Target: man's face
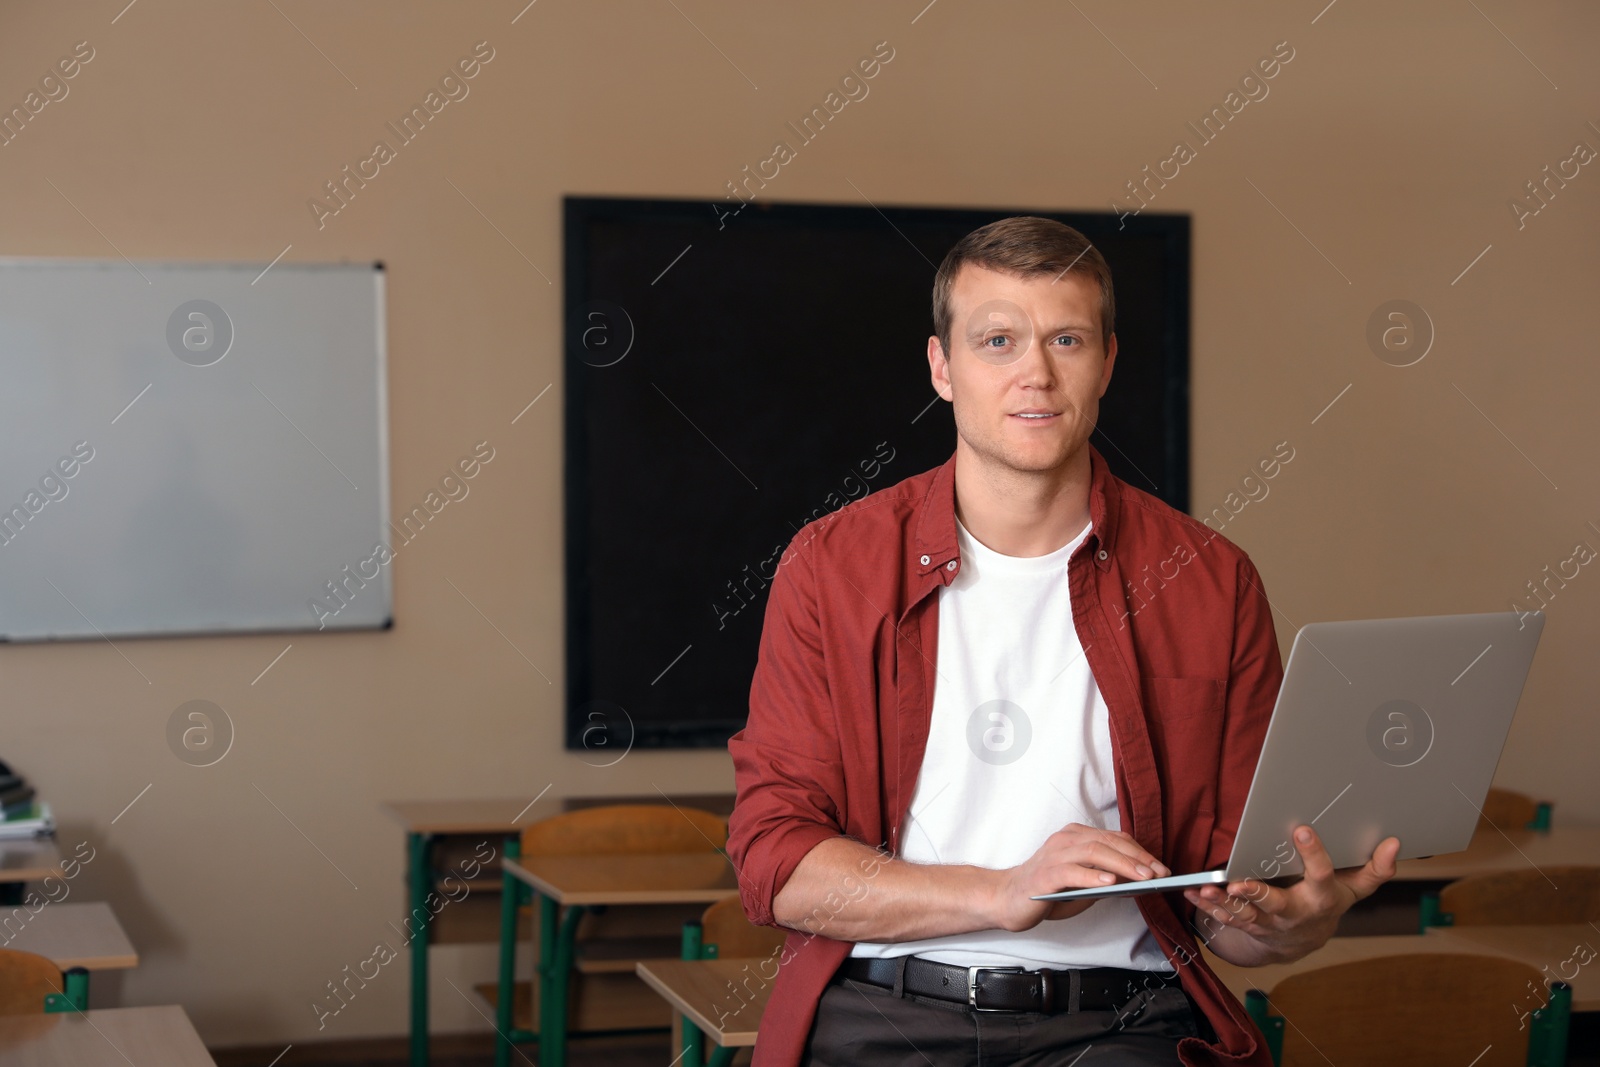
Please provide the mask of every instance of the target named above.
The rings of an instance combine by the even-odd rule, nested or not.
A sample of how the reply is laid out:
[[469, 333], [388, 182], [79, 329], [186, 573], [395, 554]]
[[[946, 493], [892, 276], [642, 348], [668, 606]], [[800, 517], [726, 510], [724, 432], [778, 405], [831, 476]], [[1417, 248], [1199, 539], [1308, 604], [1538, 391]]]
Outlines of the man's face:
[[934, 387], [952, 406], [960, 441], [985, 464], [1021, 472], [1042, 472], [1062, 467], [1084, 447], [1098, 419], [1098, 402], [1110, 382], [1116, 351], [1115, 337], [1101, 338], [1099, 288], [1093, 280], [1074, 273], [1022, 277], [969, 264], [962, 265], [951, 291], [950, 351], [944, 354], [938, 337], [929, 338], [928, 355]]

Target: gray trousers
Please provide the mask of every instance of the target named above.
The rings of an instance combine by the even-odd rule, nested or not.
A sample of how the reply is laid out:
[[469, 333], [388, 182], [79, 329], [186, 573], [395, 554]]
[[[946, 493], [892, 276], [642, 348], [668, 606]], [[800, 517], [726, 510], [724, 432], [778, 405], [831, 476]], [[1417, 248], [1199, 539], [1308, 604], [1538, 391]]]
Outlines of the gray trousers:
[[1175, 1043], [1184, 1036], [1212, 1037], [1211, 1027], [1184, 991], [1174, 985], [1139, 992], [1118, 1011], [1089, 1011], [1048, 1015], [1020, 1012], [975, 1012], [955, 1003], [916, 996], [896, 997], [891, 990], [837, 976], [824, 990], [802, 1060], [804, 1067], [1110, 1067], [1179, 1064]]

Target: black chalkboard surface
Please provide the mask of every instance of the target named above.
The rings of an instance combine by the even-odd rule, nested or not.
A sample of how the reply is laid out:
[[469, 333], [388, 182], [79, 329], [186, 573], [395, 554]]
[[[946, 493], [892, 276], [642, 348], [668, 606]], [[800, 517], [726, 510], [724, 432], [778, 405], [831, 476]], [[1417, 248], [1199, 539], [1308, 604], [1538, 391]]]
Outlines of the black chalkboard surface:
[[1187, 511], [1190, 222], [1188, 216], [839, 205], [686, 201], [572, 197], [564, 201], [565, 299], [565, 572], [567, 745], [600, 767], [632, 749], [721, 746], [744, 721], [774, 559], [805, 522], [947, 460], [956, 447], [953, 417], [930, 383], [925, 355], [936, 266], [959, 237], [996, 218], [1029, 213], [1061, 220], [1086, 234], [1111, 265], [1116, 291], [1119, 357], [1093, 442], [1117, 475]]

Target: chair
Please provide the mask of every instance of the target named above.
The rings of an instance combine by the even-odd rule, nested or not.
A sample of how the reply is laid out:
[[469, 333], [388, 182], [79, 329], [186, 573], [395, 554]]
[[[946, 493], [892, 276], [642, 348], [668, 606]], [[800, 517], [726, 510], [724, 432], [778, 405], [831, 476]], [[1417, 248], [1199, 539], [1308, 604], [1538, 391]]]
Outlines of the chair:
[[1275, 1063], [1282, 1067], [1306, 1067], [1310, 1065], [1404, 1063], [1473, 1065], [1477, 1067], [1553, 1067], [1564, 1064], [1572, 989], [1564, 982], [1553, 983], [1547, 993], [1541, 972], [1531, 965], [1498, 957], [1448, 953], [1426, 953], [1373, 958], [1300, 972], [1280, 980], [1270, 995], [1251, 989], [1245, 1007], [1266, 1036]]
[[1498, 925], [1545, 925], [1600, 922], [1600, 866], [1564, 866], [1520, 871], [1497, 872], [1467, 877], [1451, 883], [1435, 894], [1425, 894], [1421, 907], [1423, 928], [1431, 926]]
[[[781, 951], [788, 932], [772, 927], [757, 926], [749, 922], [737, 897], [730, 897], [709, 905], [699, 921], [684, 923], [682, 957], [686, 960], [711, 959], [766, 959]], [[682, 1033], [682, 1055], [680, 1061], [685, 1067], [704, 1067], [706, 1061], [703, 1033], [686, 1017], [679, 1017]], [[737, 1050], [719, 1046], [710, 1053], [709, 1067], [729, 1067]]]
[[634, 804], [598, 806], [564, 813], [528, 826], [523, 832], [520, 845], [522, 856], [549, 855], [595, 855], [686, 852], [720, 850], [726, 845], [727, 827], [725, 818], [701, 810], [664, 805]]
[[[539, 821], [505, 843], [504, 858], [564, 855], [617, 855], [723, 851], [728, 836], [725, 818], [699, 809], [663, 804], [620, 804], [582, 808]], [[520, 1021], [514, 1009], [518, 999], [532, 1003], [532, 990], [514, 981], [518, 912], [531, 901], [532, 889], [508, 873], [504, 877], [500, 932], [500, 970], [498, 983], [476, 987], [496, 1011], [496, 1025], [502, 1036], [496, 1047], [496, 1064], [508, 1064], [510, 1043], [536, 1039], [532, 1015]], [[540, 895], [537, 919], [541, 961], [537, 968], [539, 997], [537, 1019], [565, 1018], [568, 1012], [567, 979], [573, 968], [578, 925], [591, 908], [580, 905], [569, 906], [563, 918], [553, 900]]]
[[1479, 827], [1493, 826], [1505, 831], [1525, 829], [1538, 830], [1550, 830], [1553, 806], [1551, 802], [1535, 800], [1524, 794], [1497, 788], [1490, 788], [1481, 811]]
[[71, 1010], [72, 1006], [66, 999], [61, 971], [51, 960], [30, 952], [0, 948], [0, 1016], [37, 1014], [49, 1011]]

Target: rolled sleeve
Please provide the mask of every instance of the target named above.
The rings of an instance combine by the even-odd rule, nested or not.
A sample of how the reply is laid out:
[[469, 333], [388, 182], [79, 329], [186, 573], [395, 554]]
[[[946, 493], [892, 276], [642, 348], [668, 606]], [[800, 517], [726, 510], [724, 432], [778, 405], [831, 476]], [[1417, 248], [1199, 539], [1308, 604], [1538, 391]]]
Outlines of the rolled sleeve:
[[739, 875], [741, 902], [748, 918], [759, 925], [776, 925], [771, 903], [805, 855], [820, 842], [845, 833], [845, 775], [830, 689], [815, 575], [808, 557], [791, 545], [771, 584], [745, 727], [728, 741], [735, 771], [736, 801], [729, 823], [728, 854]]

